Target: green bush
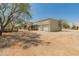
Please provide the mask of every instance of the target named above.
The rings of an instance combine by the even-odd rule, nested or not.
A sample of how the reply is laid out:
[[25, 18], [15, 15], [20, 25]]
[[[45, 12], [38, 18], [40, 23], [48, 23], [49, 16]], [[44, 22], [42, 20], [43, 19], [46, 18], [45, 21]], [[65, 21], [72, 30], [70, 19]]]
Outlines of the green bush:
[[78, 30], [79, 27], [74, 25], [73, 25], [71, 29], [76, 30]]

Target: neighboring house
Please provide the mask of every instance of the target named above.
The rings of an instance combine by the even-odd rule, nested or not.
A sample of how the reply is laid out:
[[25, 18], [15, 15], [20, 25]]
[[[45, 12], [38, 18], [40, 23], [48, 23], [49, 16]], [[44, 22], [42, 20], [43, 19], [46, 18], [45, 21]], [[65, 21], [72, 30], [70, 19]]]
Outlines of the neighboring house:
[[46, 19], [42, 20], [41, 20], [37, 22], [36, 22], [31, 26], [29, 27], [34, 30], [35, 29], [41, 31], [52, 31], [50, 32], [55, 31], [60, 31], [61, 29], [61, 25], [59, 21], [51, 18]]

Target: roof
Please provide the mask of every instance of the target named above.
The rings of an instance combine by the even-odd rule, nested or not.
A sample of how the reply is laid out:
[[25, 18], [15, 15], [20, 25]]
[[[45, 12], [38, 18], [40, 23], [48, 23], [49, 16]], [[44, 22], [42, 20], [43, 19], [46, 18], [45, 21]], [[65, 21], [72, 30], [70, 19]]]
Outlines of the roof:
[[57, 19], [49, 18], [41, 20], [40, 20], [34, 23], [45, 21], [48, 20], [52, 20], [57, 21]]
[[39, 23], [37, 22], [41, 22], [49, 20], [58, 21], [57, 19], [49, 18], [45, 19], [32, 23], [34, 24], [34, 25]]

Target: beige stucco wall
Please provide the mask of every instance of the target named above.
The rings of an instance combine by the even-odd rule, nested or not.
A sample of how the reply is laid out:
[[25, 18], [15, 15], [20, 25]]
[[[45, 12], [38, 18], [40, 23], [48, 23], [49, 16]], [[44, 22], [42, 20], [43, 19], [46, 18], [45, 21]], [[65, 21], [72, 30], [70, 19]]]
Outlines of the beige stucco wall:
[[[44, 20], [46, 21], [37, 22], [38, 26], [39, 24], [39, 29], [41, 30], [43, 30], [43, 26], [46, 25], [48, 26], [48, 31], [50, 31], [50, 20]], [[40, 28], [41, 28], [42, 29], [40, 29]]]
[[46, 20], [38, 22], [35, 24], [39, 25], [39, 29], [42, 31], [43, 30], [43, 26], [46, 25], [48, 26], [48, 31], [54, 31], [57, 30], [55, 31], [60, 30], [59, 26], [60, 28], [59, 24], [58, 26], [52, 25], [56, 22], [57, 23], [59, 21], [55, 20], [57, 21], [53, 20], [49, 20], [51, 19], [47, 20]]
[[[60, 29], [60, 27], [58, 23], [60, 22], [56, 21], [50, 20], [50, 31], [59, 31]], [[55, 25], [55, 23], [56, 23], [56, 24]]]

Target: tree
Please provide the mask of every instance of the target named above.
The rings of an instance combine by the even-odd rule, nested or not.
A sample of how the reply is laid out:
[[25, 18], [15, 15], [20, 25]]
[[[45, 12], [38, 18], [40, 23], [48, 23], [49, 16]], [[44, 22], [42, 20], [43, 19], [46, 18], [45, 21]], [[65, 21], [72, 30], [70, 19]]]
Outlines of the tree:
[[0, 35], [1, 37], [2, 33], [7, 25], [10, 23], [14, 22], [15, 24], [16, 20], [18, 20], [18, 18], [24, 19], [28, 18], [32, 18], [31, 17], [29, 9], [30, 11], [30, 6], [27, 2], [26, 4], [24, 3], [1, 3], [0, 6], [0, 24], [1, 30], [0, 31]]
[[63, 25], [65, 21], [64, 19], [59, 19], [58, 22], [59, 20], [60, 30], [62, 30], [63, 26]]
[[63, 27], [64, 28], [66, 29], [71, 27], [69, 25], [64, 19], [59, 19], [61, 31]]
[[72, 29], [77, 30], [78, 30], [79, 27], [73, 24], [72, 27]]
[[71, 27], [70, 26], [68, 23], [64, 23], [63, 26], [63, 28], [67, 29]]

